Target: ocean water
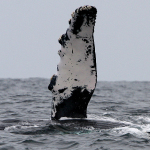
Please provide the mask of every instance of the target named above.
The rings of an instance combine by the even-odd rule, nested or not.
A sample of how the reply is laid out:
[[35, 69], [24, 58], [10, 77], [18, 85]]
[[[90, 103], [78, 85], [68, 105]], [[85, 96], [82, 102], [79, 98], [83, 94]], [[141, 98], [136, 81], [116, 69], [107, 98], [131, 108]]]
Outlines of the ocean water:
[[119, 82], [98, 82], [93, 96], [88, 106], [88, 118], [84, 120], [69, 120], [63, 119], [59, 122], [54, 122], [50, 120], [51, 106], [51, 101], [52, 97], [51, 93], [47, 88], [49, 81], [48, 79], [38, 78], [31, 78], [27, 79], [0, 79], [0, 150], [60, 150], [66, 149], [99, 150], [149, 150], [150, 148], [150, 82], [127, 82], [123, 81]]

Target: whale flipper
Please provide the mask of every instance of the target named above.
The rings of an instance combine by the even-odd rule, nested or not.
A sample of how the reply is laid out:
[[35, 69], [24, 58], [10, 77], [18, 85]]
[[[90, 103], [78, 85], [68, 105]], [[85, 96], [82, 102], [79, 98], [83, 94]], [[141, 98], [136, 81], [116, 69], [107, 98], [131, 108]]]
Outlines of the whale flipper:
[[50, 83], [48, 87], [51, 91], [53, 95], [52, 104], [51, 118], [58, 121], [61, 117], [82, 118], [87, 118], [87, 106], [95, 89], [97, 81], [96, 57], [95, 52], [94, 39], [93, 35], [97, 11], [95, 7], [91, 6], [84, 6], [77, 9], [72, 13], [72, 17], [69, 21], [69, 25], [70, 25], [65, 34], [64, 34], [59, 38], [59, 42], [61, 45], [61, 50], [57, 51], [60, 57], [60, 61], [57, 67], [57, 75], [53, 75], [51, 79]]

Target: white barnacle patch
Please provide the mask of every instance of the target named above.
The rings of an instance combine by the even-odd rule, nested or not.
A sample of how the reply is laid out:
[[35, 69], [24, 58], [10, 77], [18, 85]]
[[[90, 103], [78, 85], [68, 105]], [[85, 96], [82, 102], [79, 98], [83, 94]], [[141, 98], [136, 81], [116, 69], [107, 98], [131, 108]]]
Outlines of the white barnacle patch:
[[61, 50], [57, 51], [60, 57], [60, 61], [57, 67], [57, 75], [55, 75], [51, 81], [50, 85], [53, 96], [52, 107], [52, 113], [51, 115], [52, 119], [59, 119], [62, 117], [82, 118], [86, 118], [87, 105], [94, 91], [96, 85], [97, 79], [96, 61], [95, 50], [93, 35], [96, 16], [97, 11], [95, 7], [91, 6], [84, 6], [77, 9], [72, 13], [72, 17], [69, 21], [70, 25], [65, 34], [64, 34], [59, 38], [59, 42], [61, 45]]

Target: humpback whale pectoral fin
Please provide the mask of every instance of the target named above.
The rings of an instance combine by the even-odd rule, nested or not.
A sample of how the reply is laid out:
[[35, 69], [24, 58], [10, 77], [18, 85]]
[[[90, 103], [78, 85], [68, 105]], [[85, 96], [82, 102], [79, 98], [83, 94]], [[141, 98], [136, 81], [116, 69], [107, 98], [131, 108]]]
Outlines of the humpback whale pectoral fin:
[[55, 86], [57, 77], [58, 76], [54, 74], [51, 78], [50, 80], [50, 84], [49, 84], [48, 88], [51, 92], [53, 90], [53, 86]]
[[87, 118], [87, 107], [90, 100], [95, 89], [97, 81], [96, 57], [95, 53], [94, 38], [94, 29], [97, 11], [97, 10], [94, 6], [90, 6], [86, 5], [78, 8], [72, 13], [72, 17], [69, 21], [69, 27], [66, 32], [66, 33], [61, 36], [58, 41], [61, 45], [61, 50], [57, 51], [60, 57], [60, 61], [57, 67], [57, 75], [53, 75], [50, 82], [48, 88], [52, 93], [53, 98], [52, 99], [52, 103], [51, 120], [58, 120], [62, 117], [77, 118]]

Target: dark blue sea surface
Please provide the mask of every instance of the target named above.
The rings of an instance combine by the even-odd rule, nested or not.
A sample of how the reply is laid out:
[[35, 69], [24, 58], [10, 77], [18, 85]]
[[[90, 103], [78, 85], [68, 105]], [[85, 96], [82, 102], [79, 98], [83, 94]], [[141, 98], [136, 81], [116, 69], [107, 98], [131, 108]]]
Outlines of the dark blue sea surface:
[[58, 122], [50, 121], [51, 106], [52, 94], [47, 88], [49, 81], [48, 79], [38, 78], [30, 78], [28, 79], [0, 79], [0, 150], [60, 150], [65, 149], [100, 150], [149, 150], [150, 148], [150, 82], [127, 82], [123, 81], [117, 82], [98, 82], [95, 92], [88, 106], [88, 118], [79, 120], [68, 120], [65, 118]]

